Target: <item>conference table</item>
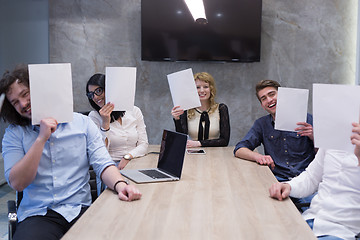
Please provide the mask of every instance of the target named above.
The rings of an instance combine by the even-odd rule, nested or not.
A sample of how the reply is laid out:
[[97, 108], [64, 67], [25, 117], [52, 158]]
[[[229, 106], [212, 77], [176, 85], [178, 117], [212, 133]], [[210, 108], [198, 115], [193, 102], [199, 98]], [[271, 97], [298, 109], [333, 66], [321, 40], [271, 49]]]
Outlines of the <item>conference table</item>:
[[[233, 147], [217, 147], [215, 148], [205, 148], [206, 154], [199, 155], [193, 154], [185, 154], [181, 181], [139, 184], [135, 185], [142, 193], [141, 200], [130, 202], [120, 201], [113, 191], [106, 189], [66, 234], [62, 239], [85, 239], [89, 240], [116, 239], [234, 239], [262, 239], [275, 240], [316, 239], [314, 235], [291, 200], [278, 201], [269, 197], [269, 188], [276, 180], [269, 167], [259, 165], [254, 162], [233, 157]], [[153, 153], [131, 160], [125, 168], [134, 169], [156, 167], [159, 154]], [[160, 146], [154, 145], [148, 147], [151, 152], [159, 152]]]

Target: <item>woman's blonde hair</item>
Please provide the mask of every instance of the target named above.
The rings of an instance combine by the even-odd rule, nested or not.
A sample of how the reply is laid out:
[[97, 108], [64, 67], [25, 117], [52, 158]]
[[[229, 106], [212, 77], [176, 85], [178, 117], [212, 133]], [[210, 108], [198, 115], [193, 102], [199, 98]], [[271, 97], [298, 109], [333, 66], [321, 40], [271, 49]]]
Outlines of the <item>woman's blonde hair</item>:
[[[210, 90], [210, 99], [209, 97], [210, 104], [210, 108], [208, 113], [210, 114], [216, 110], [218, 106], [218, 103], [215, 102], [216, 90], [215, 81], [212, 75], [206, 72], [201, 72], [194, 74], [194, 78], [195, 82], [197, 80], [203, 81], [209, 84]], [[195, 114], [196, 109], [192, 109], [188, 110], [188, 119], [192, 118]]]

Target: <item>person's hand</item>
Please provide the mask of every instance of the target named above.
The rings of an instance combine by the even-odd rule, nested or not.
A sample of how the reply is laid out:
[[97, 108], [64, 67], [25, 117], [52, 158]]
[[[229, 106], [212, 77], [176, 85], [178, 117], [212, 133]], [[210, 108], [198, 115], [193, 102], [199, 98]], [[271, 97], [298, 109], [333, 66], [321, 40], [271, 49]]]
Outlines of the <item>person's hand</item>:
[[289, 184], [285, 183], [281, 183], [277, 182], [279, 183], [274, 183], [269, 189], [269, 191], [270, 197], [275, 198], [281, 201], [282, 200], [286, 198], [290, 195], [291, 187]]
[[186, 147], [188, 148], [201, 147], [201, 145], [200, 141], [188, 140], [187, 141]]
[[102, 128], [106, 130], [107, 129], [109, 129], [110, 125], [111, 116], [110, 115], [112, 112], [114, 108], [114, 104], [109, 102], [110, 103], [105, 104], [99, 111], [99, 113], [102, 119]]
[[300, 126], [296, 128], [295, 127], [295, 131], [297, 131], [300, 136], [305, 136], [309, 137], [312, 141], [314, 141], [313, 130], [313, 126], [311, 124], [304, 122], [299, 122], [296, 124]]
[[116, 191], [118, 194], [119, 199], [125, 201], [132, 201], [140, 199], [142, 195], [138, 189], [135, 186], [131, 185], [127, 185], [124, 183], [118, 183], [116, 187]]
[[271, 167], [271, 169], [274, 169], [275, 168], [275, 164], [273, 160], [270, 155], [266, 155], [258, 154], [255, 159], [256, 162], [261, 165], [266, 165]]
[[181, 116], [184, 112], [184, 110], [179, 107], [181, 106], [174, 106], [172, 109], [171, 113], [172, 115], [175, 120], [179, 120], [180, 118], [180, 114]]
[[49, 139], [51, 135], [57, 128], [57, 121], [53, 118], [45, 118], [40, 121], [40, 129], [38, 138], [42, 141], [45, 142]]
[[360, 124], [358, 123], [352, 123], [353, 127], [352, 132], [354, 133], [351, 136], [351, 143], [355, 145], [355, 148], [354, 153], [357, 157], [359, 162], [359, 167], [360, 165]]
[[122, 159], [119, 163], [117, 167], [118, 167], [119, 170], [121, 170], [125, 168], [125, 167], [130, 161], [123, 158]]

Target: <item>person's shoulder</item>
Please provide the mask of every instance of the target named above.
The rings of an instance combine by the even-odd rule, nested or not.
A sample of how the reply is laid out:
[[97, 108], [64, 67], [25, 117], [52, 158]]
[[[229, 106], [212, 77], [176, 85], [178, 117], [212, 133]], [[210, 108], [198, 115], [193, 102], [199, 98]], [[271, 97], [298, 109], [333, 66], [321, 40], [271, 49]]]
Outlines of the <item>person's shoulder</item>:
[[271, 121], [272, 120], [272, 116], [270, 114], [260, 117], [254, 121], [258, 122], [269, 121], [270, 120]]
[[85, 118], [88, 116], [85, 114], [77, 112], [73, 112], [73, 115], [74, 119], [77, 118]]
[[22, 126], [14, 124], [10, 124], [10, 126], [9, 124], [5, 130], [6, 132], [9, 131], [15, 132], [18, 131], [22, 131], [26, 128], [28, 127], [26, 126]]
[[73, 114], [73, 119], [72, 123], [75, 124], [84, 124], [88, 122], [89, 121], [89, 117], [86, 115], [81, 113], [75, 112]]
[[14, 137], [18, 137], [23, 136], [26, 131], [32, 127], [32, 125], [26, 126], [22, 126], [14, 124], [9, 124], [5, 130], [4, 137], [5, 138], [10, 137], [10, 136]]
[[220, 109], [228, 109], [227, 105], [224, 103], [219, 103], [218, 107], [220, 111]]
[[101, 115], [96, 111], [94, 110], [92, 111], [90, 111], [88, 115], [90, 117], [96, 117]]
[[138, 114], [142, 115], [142, 112], [140, 108], [134, 105], [133, 110], [132, 108], [132, 112], [134, 115], [138, 115]]

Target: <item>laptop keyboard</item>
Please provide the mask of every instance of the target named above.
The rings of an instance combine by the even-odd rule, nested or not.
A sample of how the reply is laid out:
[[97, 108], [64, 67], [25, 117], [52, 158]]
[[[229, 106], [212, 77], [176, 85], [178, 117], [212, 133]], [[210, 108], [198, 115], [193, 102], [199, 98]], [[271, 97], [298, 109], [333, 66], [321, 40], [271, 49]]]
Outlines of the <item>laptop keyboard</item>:
[[142, 173], [154, 179], [165, 178], [169, 178], [169, 176], [162, 173], [156, 170], [152, 169], [148, 170], [138, 170]]

